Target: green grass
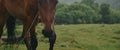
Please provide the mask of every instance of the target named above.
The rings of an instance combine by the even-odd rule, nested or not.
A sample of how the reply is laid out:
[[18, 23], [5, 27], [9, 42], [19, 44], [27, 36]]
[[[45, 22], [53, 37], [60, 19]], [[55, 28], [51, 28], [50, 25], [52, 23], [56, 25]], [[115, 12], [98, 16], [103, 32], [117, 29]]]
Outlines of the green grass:
[[[54, 50], [120, 50], [120, 24], [79, 24], [77, 25], [57, 25], [55, 26], [55, 30], [57, 35], [57, 39]], [[49, 46], [48, 39], [44, 37], [43, 36], [41, 33], [42, 26], [40, 26], [40, 23], [37, 27], [36, 33], [37, 31], [37, 36], [39, 43], [37, 49], [38, 50], [48, 50]], [[21, 34], [22, 28], [21, 26], [17, 26], [16, 31], [17, 34]], [[26, 48], [24, 44], [20, 44], [20, 47], [19, 45], [18, 50], [26, 50]], [[0, 47], [0, 49], [5, 47], [2, 47], [4, 46]], [[15, 45], [12, 47], [15, 48]]]

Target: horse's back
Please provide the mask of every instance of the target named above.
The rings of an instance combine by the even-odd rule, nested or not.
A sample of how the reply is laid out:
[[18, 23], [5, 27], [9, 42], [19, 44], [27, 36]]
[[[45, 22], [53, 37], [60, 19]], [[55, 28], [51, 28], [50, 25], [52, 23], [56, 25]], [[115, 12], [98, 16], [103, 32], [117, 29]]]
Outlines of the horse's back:
[[20, 19], [26, 18], [24, 17], [27, 16], [31, 14], [36, 14], [37, 10], [37, 0], [5, 0], [5, 6], [8, 12], [12, 15]]

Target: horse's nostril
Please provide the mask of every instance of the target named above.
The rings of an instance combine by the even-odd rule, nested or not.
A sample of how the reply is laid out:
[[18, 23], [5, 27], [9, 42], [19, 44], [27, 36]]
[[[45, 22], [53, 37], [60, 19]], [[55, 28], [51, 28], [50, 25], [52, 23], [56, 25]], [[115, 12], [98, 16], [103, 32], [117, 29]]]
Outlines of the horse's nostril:
[[42, 30], [42, 34], [46, 37], [51, 37], [54, 33], [54, 31], [52, 30]]

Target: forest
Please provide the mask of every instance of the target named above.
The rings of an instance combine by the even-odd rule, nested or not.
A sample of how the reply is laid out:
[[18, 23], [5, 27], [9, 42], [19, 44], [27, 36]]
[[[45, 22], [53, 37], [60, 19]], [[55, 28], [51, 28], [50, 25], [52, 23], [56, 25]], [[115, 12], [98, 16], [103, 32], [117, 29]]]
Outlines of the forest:
[[113, 5], [106, 3], [99, 3], [95, 1], [97, 0], [80, 0], [80, 2], [75, 2], [70, 4], [62, 3], [61, 2], [57, 5], [56, 16], [55, 23], [58, 24], [116, 24], [120, 23], [120, 9], [118, 6], [117, 9], [112, 8], [113, 6]]

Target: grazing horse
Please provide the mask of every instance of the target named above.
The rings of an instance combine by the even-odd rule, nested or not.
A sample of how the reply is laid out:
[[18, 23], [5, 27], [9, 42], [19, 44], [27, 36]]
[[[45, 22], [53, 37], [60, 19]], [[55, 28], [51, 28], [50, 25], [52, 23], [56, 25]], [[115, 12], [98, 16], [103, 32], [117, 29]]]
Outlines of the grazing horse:
[[9, 15], [10, 17], [10, 15], [14, 16], [14, 18], [20, 19], [23, 23], [23, 31], [22, 36], [21, 36], [25, 43], [27, 48], [27, 50], [36, 50], [37, 46], [37, 42], [38, 44], [35, 32], [36, 27], [37, 23], [39, 17], [35, 15], [39, 14], [37, 13], [39, 12], [40, 17], [41, 21], [44, 25], [44, 30], [43, 28], [42, 33], [44, 36], [49, 38], [50, 46], [49, 50], [53, 50], [54, 44], [56, 40], [56, 35], [53, 28], [54, 21], [54, 17], [56, 9], [56, 7], [58, 0], [0, 0], [0, 39], [3, 32], [3, 28], [6, 21]]

